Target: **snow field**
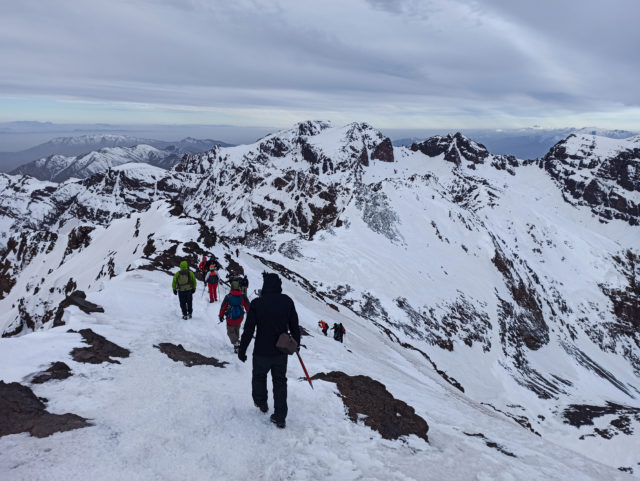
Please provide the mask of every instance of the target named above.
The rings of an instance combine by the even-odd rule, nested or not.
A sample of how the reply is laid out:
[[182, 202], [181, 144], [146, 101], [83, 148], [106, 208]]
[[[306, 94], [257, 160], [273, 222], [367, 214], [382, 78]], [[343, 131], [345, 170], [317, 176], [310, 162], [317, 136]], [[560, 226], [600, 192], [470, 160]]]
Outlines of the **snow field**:
[[[105, 314], [86, 315], [70, 307], [67, 326], [0, 341], [2, 357], [11, 349], [12, 363], [0, 363], [0, 375], [4, 381], [18, 380], [58, 359], [70, 364], [75, 376], [33, 387], [38, 396], [49, 398], [49, 412], [72, 412], [91, 419], [95, 426], [39, 439], [22, 434], [0, 438], [0, 471], [13, 480], [42, 480], [107, 479], [268, 479], [402, 480], [447, 479], [483, 479], [552, 479], [567, 463], [553, 448], [490, 411], [480, 408], [441, 380], [420, 358], [391, 344], [365, 324], [344, 314], [348, 330], [344, 345], [323, 336], [316, 327], [317, 318], [331, 319], [333, 312], [285, 280], [284, 288], [296, 301], [301, 322], [313, 335], [304, 338], [302, 355], [310, 373], [339, 369], [351, 374], [365, 374], [383, 382], [394, 395], [412, 405], [430, 423], [430, 445], [412, 436], [404, 441], [386, 441], [368, 427], [348, 421], [334, 384], [316, 380], [311, 391], [294, 356], [289, 358], [289, 413], [286, 430], [278, 430], [253, 405], [250, 394], [251, 361], [241, 364], [234, 355], [223, 324], [217, 322], [218, 303], [211, 304], [197, 290], [192, 320], [182, 321], [177, 300], [170, 292], [170, 276], [157, 272], [131, 271], [105, 282], [103, 291], [92, 293], [88, 299], [105, 307]], [[81, 346], [80, 337], [63, 331], [88, 327], [131, 351], [131, 356], [117, 364], [88, 365], [77, 363], [64, 354], [73, 342]], [[183, 344], [184, 348], [231, 363], [223, 369], [206, 366], [187, 367], [174, 362], [152, 346], [160, 342]], [[475, 438], [464, 436], [461, 431], [484, 433], [526, 459], [507, 459]], [[596, 479], [605, 471], [609, 479], [615, 479], [616, 473], [585, 459], [576, 458], [586, 463], [580, 470], [585, 479]], [[264, 266], [244, 254], [240, 260], [254, 283]], [[43, 339], [58, 349], [39, 352], [14, 346]]]

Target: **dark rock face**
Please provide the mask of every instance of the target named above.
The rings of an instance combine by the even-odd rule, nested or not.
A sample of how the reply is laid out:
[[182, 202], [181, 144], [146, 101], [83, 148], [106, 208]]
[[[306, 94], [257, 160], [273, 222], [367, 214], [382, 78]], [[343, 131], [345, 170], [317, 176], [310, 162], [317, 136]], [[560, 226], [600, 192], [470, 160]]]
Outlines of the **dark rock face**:
[[621, 405], [613, 402], [608, 402], [603, 406], [571, 404], [562, 413], [566, 423], [576, 427], [589, 426], [594, 425], [594, 419], [602, 417], [609, 417], [609, 423], [606, 428], [594, 428], [593, 433], [580, 436], [580, 439], [583, 440], [588, 437], [594, 437], [598, 436], [606, 439], [610, 439], [615, 436], [621, 434], [630, 435], [634, 434], [633, 421], [640, 424], [640, 408]]
[[318, 134], [324, 130], [330, 128], [331, 124], [327, 122], [321, 121], [305, 121], [297, 124], [297, 128], [299, 136], [313, 136]]
[[[501, 273], [519, 309], [512, 306], [503, 305], [503, 321], [505, 325], [501, 327], [501, 335], [504, 343], [507, 339], [513, 344], [523, 344], [531, 350], [537, 350], [549, 342], [549, 330], [544, 318], [540, 304], [535, 294], [535, 289], [529, 285], [528, 279], [523, 279], [517, 271], [512, 261], [496, 246], [495, 256], [492, 260], [495, 266]], [[511, 325], [506, 325], [506, 320], [511, 320]]]
[[90, 233], [95, 229], [95, 227], [87, 226], [82, 226], [74, 228], [69, 234], [68, 237], [68, 242], [67, 247], [65, 251], [65, 257], [75, 250], [80, 249], [84, 247], [88, 247], [91, 241]]
[[463, 159], [473, 164], [482, 164], [490, 154], [484, 145], [472, 141], [458, 132], [454, 135], [440, 136], [435, 136], [428, 139], [421, 143], [413, 143], [410, 149], [413, 151], [419, 151], [430, 157], [435, 157], [444, 154], [444, 159], [461, 166]]
[[507, 170], [510, 174], [515, 175], [515, 168], [520, 165], [519, 161], [512, 155], [494, 155], [489, 152], [484, 145], [476, 142], [466, 137], [458, 132], [454, 135], [440, 136], [434, 136], [420, 143], [414, 142], [410, 148], [414, 152], [418, 151], [430, 157], [435, 157], [440, 155], [444, 155], [444, 159], [459, 166], [465, 166], [471, 169], [476, 169], [476, 165], [490, 162], [490, 165], [498, 170]]
[[119, 364], [120, 362], [110, 358], [115, 357], [126, 358], [130, 356], [130, 351], [111, 342], [89, 329], [82, 329], [79, 332], [90, 347], [78, 348], [74, 348], [70, 353], [73, 359], [77, 362], [99, 364], [104, 362], [115, 363]]
[[17, 277], [23, 268], [30, 263], [35, 256], [42, 253], [49, 253], [54, 247], [58, 238], [57, 234], [47, 231], [38, 231], [25, 229], [20, 233], [19, 237], [9, 237], [5, 247], [0, 249], [0, 299], [4, 298], [5, 294], [9, 293], [15, 284]]
[[386, 137], [381, 143], [377, 145], [371, 155], [371, 160], [379, 160], [383, 162], [394, 162], [394, 157], [393, 146], [391, 141], [389, 137]]
[[387, 391], [385, 386], [367, 376], [350, 376], [340, 371], [334, 371], [327, 374], [321, 373], [314, 375], [312, 379], [319, 379], [336, 383], [342, 399], [348, 410], [348, 416], [354, 423], [358, 422], [359, 414], [366, 416], [363, 420], [364, 424], [380, 433], [384, 439], [397, 439], [401, 436], [414, 434], [428, 442], [427, 432], [429, 428], [425, 420], [416, 414], [414, 409], [401, 400], [396, 399]]
[[[640, 358], [632, 346], [640, 347], [640, 254], [630, 249], [613, 257], [614, 265], [627, 281], [627, 285], [621, 288], [600, 284], [599, 286], [612, 302], [614, 316], [618, 318], [619, 322], [609, 327], [609, 334], [615, 339], [623, 343], [627, 340], [628, 347], [623, 348], [624, 355], [631, 363], [636, 373], [640, 376]], [[615, 347], [608, 347], [599, 342], [604, 350], [611, 350], [615, 352]]]
[[61, 415], [53, 414], [46, 411], [44, 403], [37, 398], [31, 389], [18, 383], [5, 383], [0, 380], [0, 436], [27, 432], [36, 437], [46, 437], [56, 432], [62, 432], [92, 426], [85, 418], [69, 413]]
[[483, 440], [488, 447], [492, 448], [497, 450], [503, 454], [510, 457], [517, 457], [515, 454], [509, 451], [503, 446], [498, 443], [487, 438], [484, 434], [480, 433], [470, 433], [464, 432], [465, 435], [472, 437], [477, 437]]
[[182, 362], [185, 366], [190, 367], [197, 365], [210, 365], [216, 367], [223, 368], [229, 363], [222, 361], [222, 362], [213, 357], [206, 357], [203, 355], [198, 353], [185, 350], [181, 344], [177, 345], [169, 343], [162, 343], [153, 346], [176, 362]]
[[454, 351], [454, 341], [459, 339], [466, 345], [471, 347], [475, 341], [483, 345], [483, 351], [487, 352], [491, 349], [490, 334], [492, 327], [487, 313], [480, 311], [463, 295], [446, 306], [440, 306], [444, 312], [440, 317], [432, 307], [417, 309], [410, 305], [406, 298], [395, 298], [396, 305], [405, 312], [411, 323], [398, 326], [405, 334], [414, 339], [421, 339], [448, 351]]
[[72, 375], [70, 367], [66, 364], [62, 362], [55, 362], [46, 370], [37, 375], [30, 381], [34, 384], [39, 384], [47, 382], [54, 379], [60, 380], [68, 378]]
[[104, 313], [104, 308], [96, 304], [90, 302], [86, 300], [86, 294], [80, 290], [76, 290], [69, 295], [59, 304], [54, 317], [54, 327], [64, 325], [62, 318], [64, 313], [64, 309], [72, 305], [76, 306], [86, 314], [90, 314], [96, 312]]
[[[147, 270], [157, 270], [172, 274], [179, 270], [179, 266], [182, 261], [187, 261], [189, 268], [193, 271], [198, 264], [204, 251], [199, 248], [195, 251], [187, 252], [186, 244], [182, 245], [177, 241], [171, 241], [172, 245], [168, 248], [160, 252], [151, 259], [150, 265], [141, 266], [140, 269]], [[147, 246], [153, 246], [153, 252], [151, 248], [146, 251], [153, 253], [157, 252], [155, 246], [148, 241]], [[183, 253], [178, 254], [178, 246], [182, 246]]]
[[591, 206], [593, 212], [604, 220], [621, 219], [632, 225], [640, 225], [640, 206], [628, 193], [640, 191], [640, 148], [630, 144], [610, 153], [599, 152], [597, 136], [578, 136], [573, 134], [559, 142], [540, 160], [538, 165], [549, 173], [560, 185], [567, 199], [571, 199], [579, 204]]

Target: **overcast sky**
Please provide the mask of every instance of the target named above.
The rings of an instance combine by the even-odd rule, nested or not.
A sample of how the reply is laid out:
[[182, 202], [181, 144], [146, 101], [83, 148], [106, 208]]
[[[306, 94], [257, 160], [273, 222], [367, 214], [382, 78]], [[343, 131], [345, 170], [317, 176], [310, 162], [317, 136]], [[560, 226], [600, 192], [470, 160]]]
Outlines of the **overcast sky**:
[[577, 126], [640, 129], [640, 52], [640, 0], [262, 0], [0, 0], [0, 121], [20, 120], [67, 122], [168, 123], [198, 123], [286, 127], [304, 119], [329, 119], [339, 124], [363, 120], [379, 128]]

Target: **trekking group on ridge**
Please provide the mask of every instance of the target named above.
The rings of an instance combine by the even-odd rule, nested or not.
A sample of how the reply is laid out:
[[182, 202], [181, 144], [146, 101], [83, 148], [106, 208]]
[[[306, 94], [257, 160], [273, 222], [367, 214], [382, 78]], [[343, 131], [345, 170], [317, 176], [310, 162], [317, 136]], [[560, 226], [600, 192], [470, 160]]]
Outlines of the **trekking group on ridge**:
[[[273, 388], [274, 412], [269, 419], [280, 428], [285, 428], [288, 410], [287, 401], [287, 379], [286, 375], [288, 355], [299, 350], [300, 342], [300, 331], [297, 314], [293, 300], [282, 292], [282, 281], [277, 274], [263, 272], [263, 285], [258, 296], [250, 302], [247, 296], [249, 280], [246, 275], [239, 276], [231, 273], [228, 282], [223, 281], [216, 270], [219, 266], [213, 257], [209, 259], [204, 255], [197, 269], [208, 289], [210, 303], [218, 301], [218, 285], [221, 283], [229, 286], [229, 292], [224, 296], [218, 315], [221, 324], [226, 318], [227, 335], [240, 361], [245, 362], [247, 358], [246, 352], [255, 332], [255, 343], [253, 353], [251, 390], [254, 403], [263, 413], [268, 412], [267, 374], [271, 372]], [[193, 311], [193, 297], [197, 284], [195, 273], [190, 270], [186, 261], [181, 261], [180, 270], [173, 275], [172, 290], [179, 298], [183, 319], [191, 319]], [[279, 344], [284, 333], [290, 340], [290, 344], [284, 350]], [[245, 315], [247, 316], [242, 337], [240, 331]], [[305, 368], [305, 373], [310, 383], [311, 381]], [[236, 257], [240, 253], [236, 250]]]
[[[333, 332], [333, 339], [342, 343], [343, 341], [343, 336], [345, 335], [346, 331], [344, 327], [341, 322], [339, 323], [334, 323], [332, 328]], [[324, 335], [327, 336], [327, 331], [328, 333], [329, 325], [323, 320], [318, 321], [318, 325]]]

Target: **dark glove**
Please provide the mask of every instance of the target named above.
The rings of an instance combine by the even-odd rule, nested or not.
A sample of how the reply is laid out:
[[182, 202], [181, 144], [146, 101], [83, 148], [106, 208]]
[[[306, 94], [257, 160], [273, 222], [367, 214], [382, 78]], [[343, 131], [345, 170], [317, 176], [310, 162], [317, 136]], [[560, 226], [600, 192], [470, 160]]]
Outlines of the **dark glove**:
[[173, 294], [176, 295], [177, 295], [177, 290], [175, 289], [173, 289]]
[[195, 295], [196, 291], [195, 287], [194, 289], [191, 289], [191, 294], [194, 295]]
[[238, 359], [244, 363], [247, 359], [246, 353], [242, 352], [238, 352]]
[[222, 316], [219, 317], [219, 322], [222, 323], [224, 319], [224, 317]]

